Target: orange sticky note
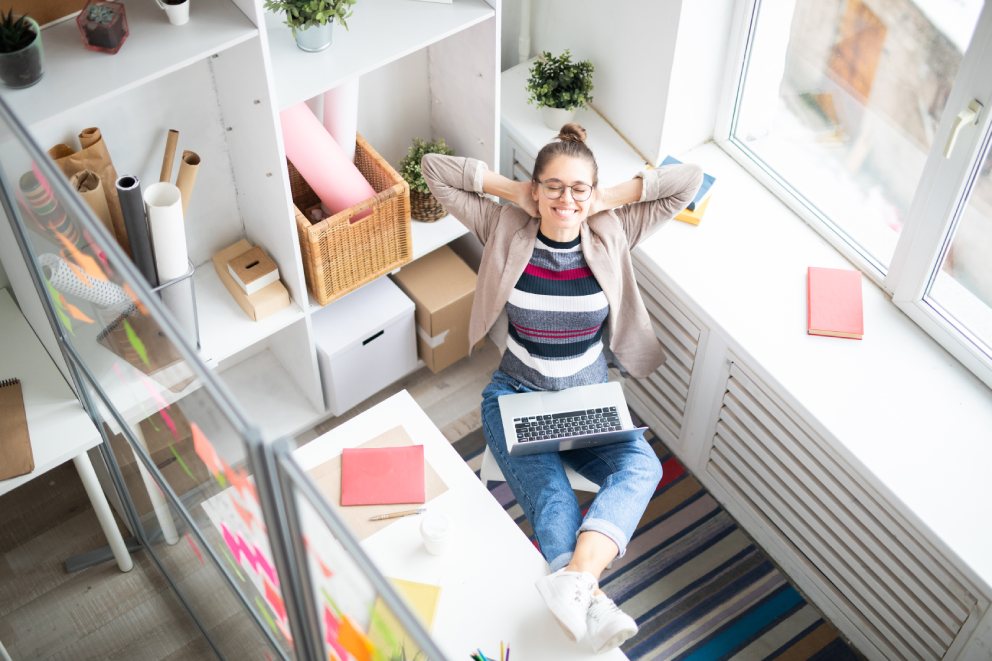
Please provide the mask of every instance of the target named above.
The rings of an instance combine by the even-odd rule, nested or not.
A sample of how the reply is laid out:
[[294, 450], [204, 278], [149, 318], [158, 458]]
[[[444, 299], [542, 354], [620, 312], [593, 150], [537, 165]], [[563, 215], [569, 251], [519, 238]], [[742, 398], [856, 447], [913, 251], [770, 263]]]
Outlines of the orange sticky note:
[[357, 629], [346, 615], [342, 615], [338, 636], [338, 642], [345, 649], [358, 661], [370, 661], [373, 652], [375, 648], [371, 641], [362, 632]]
[[341, 506], [425, 503], [425, 485], [424, 454], [422, 445], [375, 448], [347, 448], [342, 451], [341, 462]]

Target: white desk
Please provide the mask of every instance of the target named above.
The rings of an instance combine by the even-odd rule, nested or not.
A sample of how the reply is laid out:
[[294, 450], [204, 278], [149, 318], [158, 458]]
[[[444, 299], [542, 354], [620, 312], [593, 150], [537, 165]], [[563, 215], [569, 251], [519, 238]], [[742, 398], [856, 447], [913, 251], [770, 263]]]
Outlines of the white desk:
[[6, 289], [0, 289], [0, 374], [0, 378], [19, 378], [21, 382], [35, 467], [32, 473], [0, 481], [0, 496], [72, 458], [119, 567], [123, 571], [129, 571], [133, 564], [86, 451], [102, 443], [101, 436], [17, 307]]
[[385, 576], [441, 585], [441, 593], [431, 635], [450, 659], [462, 659], [479, 646], [489, 655], [498, 653], [500, 639], [510, 644], [514, 661], [539, 661], [571, 659], [619, 660], [628, 658], [619, 650], [597, 656], [582, 643], [570, 642], [547, 609], [533, 583], [548, 571], [543, 557], [491, 495], [434, 424], [406, 391], [402, 391], [300, 448], [294, 455], [302, 467], [308, 470], [339, 454], [344, 447], [356, 446], [401, 424], [415, 443], [423, 443], [426, 460], [442, 478], [449, 489], [427, 504], [429, 508], [439, 509], [451, 518], [457, 532], [456, 539], [444, 556], [432, 556], [424, 550], [419, 531], [419, 516], [401, 518], [364, 540], [363, 547]]

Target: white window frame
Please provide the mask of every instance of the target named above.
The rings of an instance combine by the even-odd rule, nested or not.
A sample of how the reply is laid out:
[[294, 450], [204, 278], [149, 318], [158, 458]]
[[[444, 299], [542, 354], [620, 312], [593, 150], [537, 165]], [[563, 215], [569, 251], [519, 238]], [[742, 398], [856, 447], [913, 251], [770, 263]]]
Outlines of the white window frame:
[[[861, 247], [833, 228], [833, 223], [799, 197], [786, 179], [754, 158], [746, 147], [732, 138], [734, 117], [743, 89], [739, 82], [750, 57], [750, 35], [754, 29], [761, 0], [735, 0], [732, 25], [740, 27], [731, 34], [723, 93], [714, 132], [714, 140], [753, 176], [776, 195], [846, 258], [893, 298], [893, 303], [988, 386], [992, 388], [992, 355], [987, 347], [936, 305], [924, 298], [931, 282], [942, 262], [945, 245], [966, 199], [992, 135], [992, 77], [981, 72], [992, 71], [992, 0], [986, 0], [939, 125], [905, 224], [887, 271]], [[976, 125], [962, 129], [950, 158], [943, 158], [943, 151], [957, 114], [974, 98], [984, 105]]]

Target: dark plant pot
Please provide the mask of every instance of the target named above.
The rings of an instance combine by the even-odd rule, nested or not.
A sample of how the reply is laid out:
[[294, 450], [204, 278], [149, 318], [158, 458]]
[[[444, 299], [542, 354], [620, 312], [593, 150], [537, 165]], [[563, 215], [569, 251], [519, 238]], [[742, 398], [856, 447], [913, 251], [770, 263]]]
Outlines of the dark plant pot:
[[32, 19], [28, 18], [36, 35], [34, 40], [27, 46], [18, 51], [7, 53], [0, 53], [0, 81], [6, 86], [12, 88], [25, 88], [33, 85], [39, 81], [44, 73], [42, 41], [39, 25]]
[[77, 24], [86, 48], [96, 51], [114, 54], [121, 48], [129, 33], [124, 4], [103, 0], [90, 0], [77, 17]]

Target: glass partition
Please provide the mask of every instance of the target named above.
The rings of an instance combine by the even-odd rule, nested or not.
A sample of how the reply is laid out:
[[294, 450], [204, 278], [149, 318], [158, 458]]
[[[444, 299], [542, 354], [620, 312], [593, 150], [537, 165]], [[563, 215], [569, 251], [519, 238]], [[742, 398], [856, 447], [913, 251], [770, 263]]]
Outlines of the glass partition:
[[393, 585], [381, 575], [290, 453], [291, 443], [265, 444], [258, 429], [198, 357], [193, 281], [182, 276], [155, 288], [132, 262], [113, 222], [102, 223], [92, 200], [78, 195], [52, 160], [41, 151], [0, 98], [0, 197], [34, 288], [19, 295], [39, 297], [63, 355], [67, 378], [103, 437], [106, 488], [115, 493], [119, 514], [205, 636], [191, 646], [231, 659], [293, 658], [390, 661], [444, 658]]
[[0, 150], [0, 187], [20, 251], [61, 346], [77, 392], [104, 435], [110, 478], [116, 477], [121, 488], [120, 513], [222, 657], [270, 659], [295, 657], [291, 628], [276, 560], [285, 556], [280, 547], [272, 552], [266, 532], [277, 507], [270, 501], [263, 507], [255, 482], [257, 458], [262, 444], [259, 433], [197, 356], [191, 279], [181, 277], [154, 290], [126, 255], [127, 246], [117, 242], [112, 224], [103, 225], [95, 209], [69, 187], [69, 180], [33, 142], [1, 101], [0, 114], [6, 123]]
[[315, 658], [368, 659], [375, 661], [421, 661], [446, 659], [427, 632], [439, 592], [438, 587], [383, 576], [362, 549], [355, 535], [334, 511], [311, 476], [292, 457], [293, 443], [287, 441], [274, 446], [276, 467], [290, 524], [289, 535], [297, 552], [295, 566], [300, 569], [301, 586], [309, 612], [307, 616], [314, 638], [311, 643]]

